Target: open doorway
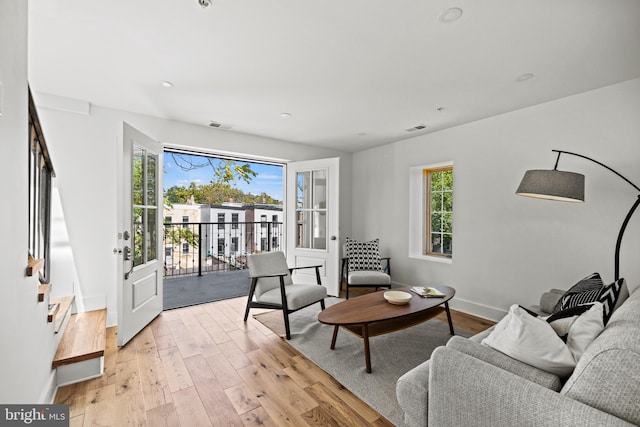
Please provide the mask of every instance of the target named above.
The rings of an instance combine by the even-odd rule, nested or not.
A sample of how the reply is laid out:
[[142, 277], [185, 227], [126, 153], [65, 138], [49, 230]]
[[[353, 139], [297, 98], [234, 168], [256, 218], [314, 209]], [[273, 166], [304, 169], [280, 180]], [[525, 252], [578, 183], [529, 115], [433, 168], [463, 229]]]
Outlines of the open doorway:
[[164, 267], [164, 310], [247, 295], [249, 288], [248, 271], [246, 267], [246, 257], [254, 253], [284, 250], [285, 245], [284, 176], [284, 165], [166, 148], [164, 155], [163, 263]]

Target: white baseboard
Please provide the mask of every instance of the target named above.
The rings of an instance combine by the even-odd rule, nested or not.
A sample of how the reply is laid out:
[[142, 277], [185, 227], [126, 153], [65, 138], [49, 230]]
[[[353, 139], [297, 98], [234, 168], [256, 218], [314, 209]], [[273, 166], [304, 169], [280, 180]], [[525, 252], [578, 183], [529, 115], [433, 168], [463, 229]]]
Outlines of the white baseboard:
[[450, 308], [456, 310], [471, 314], [475, 316], [497, 322], [507, 314], [507, 311], [497, 308], [476, 303], [458, 298], [453, 298], [449, 304]]
[[46, 385], [38, 401], [43, 404], [53, 404], [58, 388], [56, 382], [56, 371], [52, 369]]
[[[456, 310], [496, 322], [503, 318], [508, 313], [505, 310], [485, 305], [454, 297], [449, 303], [450, 308]], [[392, 285], [393, 288], [399, 287], [410, 286], [401, 283], [393, 282]]]

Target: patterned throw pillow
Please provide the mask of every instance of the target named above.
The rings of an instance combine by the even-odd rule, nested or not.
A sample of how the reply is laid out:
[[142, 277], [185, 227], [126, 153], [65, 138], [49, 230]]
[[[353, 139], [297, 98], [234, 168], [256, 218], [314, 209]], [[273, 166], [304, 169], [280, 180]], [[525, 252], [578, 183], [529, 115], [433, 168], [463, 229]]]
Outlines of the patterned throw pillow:
[[606, 325], [618, 304], [617, 303], [621, 296], [623, 289], [626, 289], [626, 282], [624, 278], [617, 279], [618, 280], [603, 288], [600, 293], [597, 300], [603, 304], [603, 316], [604, 324]]
[[[569, 289], [559, 300], [553, 308], [553, 313], [583, 304], [594, 302], [598, 300], [600, 290], [603, 288], [604, 284], [599, 273], [596, 272], [588, 276], [581, 280]], [[587, 294], [579, 295], [585, 292], [588, 292]], [[589, 292], [595, 290], [597, 292]]]
[[347, 237], [346, 240], [346, 256], [348, 259], [348, 265], [349, 271], [382, 271], [379, 249], [379, 239], [375, 239], [371, 241], [365, 242], [358, 241]]

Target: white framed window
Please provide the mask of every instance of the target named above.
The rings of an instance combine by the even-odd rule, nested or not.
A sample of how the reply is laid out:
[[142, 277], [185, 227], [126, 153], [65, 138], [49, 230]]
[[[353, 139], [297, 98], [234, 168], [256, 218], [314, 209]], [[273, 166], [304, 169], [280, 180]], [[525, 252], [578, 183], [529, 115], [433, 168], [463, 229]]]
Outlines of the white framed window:
[[409, 253], [410, 257], [438, 262], [451, 263], [453, 258], [453, 202], [454, 198], [453, 173], [453, 161], [435, 164], [423, 165], [410, 168], [410, 193], [409, 222], [410, 226]]

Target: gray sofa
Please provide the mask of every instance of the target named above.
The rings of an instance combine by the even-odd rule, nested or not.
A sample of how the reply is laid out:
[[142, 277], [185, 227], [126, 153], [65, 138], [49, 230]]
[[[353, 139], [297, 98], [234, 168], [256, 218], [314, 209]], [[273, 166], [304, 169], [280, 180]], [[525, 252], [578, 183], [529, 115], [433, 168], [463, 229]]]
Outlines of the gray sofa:
[[[416, 367], [399, 378], [396, 387], [398, 401], [404, 412], [405, 422], [407, 426], [548, 426], [621, 426], [640, 425], [640, 291], [635, 290], [613, 314], [603, 332], [589, 345], [570, 377], [565, 380], [518, 361], [480, 343], [489, 330], [467, 339], [458, 336], [452, 337], [446, 345], [435, 349], [429, 360]], [[540, 302], [539, 311], [548, 313], [563, 292], [554, 290], [543, 295]]]

